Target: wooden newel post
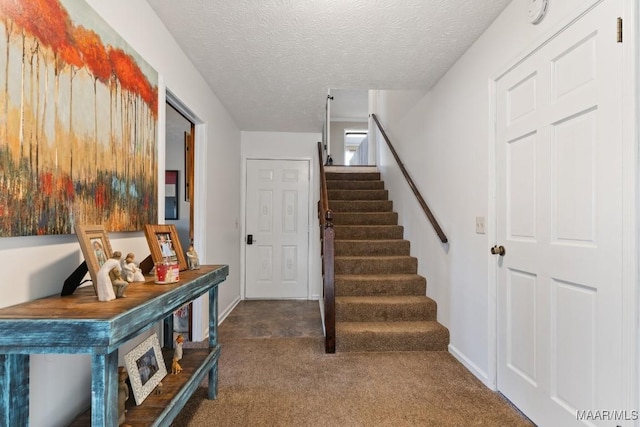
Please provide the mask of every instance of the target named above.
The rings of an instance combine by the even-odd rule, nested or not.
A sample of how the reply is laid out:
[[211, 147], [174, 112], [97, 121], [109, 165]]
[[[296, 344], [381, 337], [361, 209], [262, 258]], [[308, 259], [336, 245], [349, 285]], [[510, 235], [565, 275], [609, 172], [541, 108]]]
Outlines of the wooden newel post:
[[332, 219], [333, 221], [333, 214], [331, 210], [327, 210], [325, 217], [326, 222], [325, 223], [325, 228], [333, 228], [333, 224]]
[[324, 289], [325, 311], [325, 330], [326, 334], [325, 345], [325, 353], [335, 353], [336, 340], [335, 337], [335, 297], [334, 282], [335, 278], [334, 265], [334, 246], [335, 230], [333, 224], [333, 215], [331, 210], [328, 210], [325, 216], [326, 220], [325, 224], [323, 244], [324, 262]]

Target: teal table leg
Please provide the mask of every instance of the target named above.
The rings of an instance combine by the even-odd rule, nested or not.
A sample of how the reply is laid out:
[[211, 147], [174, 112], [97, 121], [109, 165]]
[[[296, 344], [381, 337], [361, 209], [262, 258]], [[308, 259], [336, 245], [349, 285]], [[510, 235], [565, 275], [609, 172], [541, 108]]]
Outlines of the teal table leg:
[[215, 347], [218, 343], [218, 288], [214, 286], [209, 292], [209, 347], [211, 348]]
[[[217, 286], [209, 290], [209, 345], [210, 351], [218, 345], [218, 290]], [[217, 398], [218, 388], [218, 360], [216, 360], [212, 368], [209, 372], [208, 379], [208, 398], [212, 400]]]
[[208, 399], [213, 400], [217, 399], [218, 387], [218, 362], [217, 359], [212, 368], [209, 372], [208, 383], [209, 387], [208, 394]]
[[92, 408], [91, 415], [93, 427], [110, 427], [118, 425], [118, 375], [117, 371], [118, 363], [118, 351], [116, 350], [108, 354], [94, 354], [92, 357]]
[[0, 357], [0, 425], [7, 426], [25, 426], [29, 425], [29, 355], [15, 354], [2, 354]]
[[162, 344], [164, 348], [175, 348], [175, 343], [173, 337], [174, 326], [173, 319], [173, 312], [163, 319], [163, 342]]

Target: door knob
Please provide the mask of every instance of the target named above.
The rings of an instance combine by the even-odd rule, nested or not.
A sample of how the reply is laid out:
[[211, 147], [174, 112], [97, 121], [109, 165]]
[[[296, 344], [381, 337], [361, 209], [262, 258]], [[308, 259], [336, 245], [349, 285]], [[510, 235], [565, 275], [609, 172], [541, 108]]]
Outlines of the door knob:
[[496, 245], [495, 246], [491, 248], [491, 254], [496, 255], [504, 256], [506, 252], [504, 246], [500, 245], [501, 246]]
[[253, 238], [253, 236], [252, 234], [248, 234], [246, 239], [246, 243], [249, 245], [250, 245], [256, 242]]

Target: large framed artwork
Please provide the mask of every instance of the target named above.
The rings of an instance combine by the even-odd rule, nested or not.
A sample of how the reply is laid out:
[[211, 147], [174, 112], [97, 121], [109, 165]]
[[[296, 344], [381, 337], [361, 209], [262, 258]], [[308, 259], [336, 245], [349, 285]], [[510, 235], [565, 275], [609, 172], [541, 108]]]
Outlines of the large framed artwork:
[[3, 59], [0, 69], [0, 237], [51, 234], [72, 234], [76, 224], [100, 224], [112, 232], [142, 230], [144, 224], [157, 223], [157, 142], [158, 74], [83, 0], [0, 0], [0, 54]]

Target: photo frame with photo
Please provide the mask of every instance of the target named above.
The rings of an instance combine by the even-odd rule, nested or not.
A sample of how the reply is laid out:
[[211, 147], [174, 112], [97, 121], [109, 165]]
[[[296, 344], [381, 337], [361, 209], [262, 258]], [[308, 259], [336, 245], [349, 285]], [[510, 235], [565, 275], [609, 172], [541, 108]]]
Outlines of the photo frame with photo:
[[136, 405], [140, 405], [146, 398], [158, 385], [167, 374], [167, 372], [162, 353], [157, 335], [153, 334], [124, 356], [125, 363], [135, 400]]
[[103, 225], [83, 225], [75, 224], [75, 230], [85, 262], [95, 290], [97, 285], [97, 273], [100, 268], [112, 255], [112, 251], [109, 239]]
[[183, 252], [176, 227], [173, 224], [157, 225], [146, 224], [144, 232], [150, 249], [152, 259], [154, 263], [160, 263], [166, 258], [179, 264], [179, 271], [187, 270], [187, 264], [184, 252]]

